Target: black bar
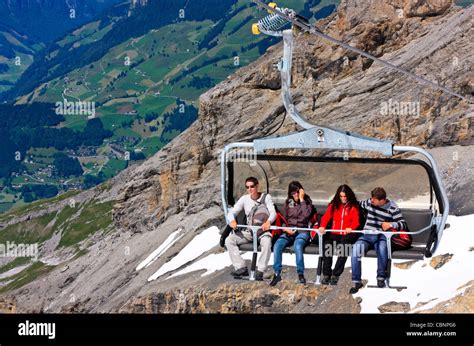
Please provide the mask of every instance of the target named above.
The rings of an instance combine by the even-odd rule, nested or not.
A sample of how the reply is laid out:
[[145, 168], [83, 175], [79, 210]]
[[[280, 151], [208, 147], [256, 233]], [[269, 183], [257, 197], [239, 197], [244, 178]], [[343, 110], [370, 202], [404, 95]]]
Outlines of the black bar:
[[[222, 345], [231, 344], [248, 345], [252, 344], [321, 345], [322, 335], [330, 335], [329, 344], [333, 345], [344, 344], [348, 345], [357, 344], [407, 344], [472, 345], [473, 314], [413, 314], [409, 315], [395, 314], [356, 314], [352, 315], [338, 314], [306, 314], [219, 315], [215, 314], [185, 315], [167, 315], [83, 314], [71, 315], [67, 314], [19, 315], [0, 315], [0, 342], [2, 346], [23, 344], [66, 345], [135, 345], [148, 344], [153, 345], [190, 344]], [[55, 339], [50, 339], [46, 336], [18, 336], [18, 325], [26, 321], [40, 323], [55, 323]], [[407, 332], [455, 332], [457, 336], [407, 335]]]

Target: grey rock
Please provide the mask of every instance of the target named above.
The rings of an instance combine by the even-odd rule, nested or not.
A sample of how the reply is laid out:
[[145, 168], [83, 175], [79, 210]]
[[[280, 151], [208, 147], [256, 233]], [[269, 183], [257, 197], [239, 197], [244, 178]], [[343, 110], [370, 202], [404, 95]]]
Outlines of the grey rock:
[[393, 301], [386, 303], [378, 307], [378, 309], [381, 313], [394, 312], [405, 312], [403, 313], [410, 311], [410, 304], [407, 302], [396, 302]]

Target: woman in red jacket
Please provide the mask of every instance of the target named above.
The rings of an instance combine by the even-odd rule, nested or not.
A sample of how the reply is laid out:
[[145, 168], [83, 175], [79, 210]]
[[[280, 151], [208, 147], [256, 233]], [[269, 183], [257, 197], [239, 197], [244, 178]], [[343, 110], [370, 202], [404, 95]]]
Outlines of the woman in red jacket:
[[[350, 232], [359, 227], [359, 205], [353, 191], [349, 186], [344, 184], [338, 187], [337, 191], [322, 218], [319, 230], [324, 235], [323, 242], [323, 278], [321, 282], [323, 284], [337, 285], [338, 280], [344, 269], [347, 257], [351, 255], [348, 251], [351, 247], [346, 245], [355, 243], [359, 234]], [[332, 268], [332, 256], [339, 255], [333, 271]], [[341, 230], [341, 232], [325, 232], [326, 228], [337, 230]]]

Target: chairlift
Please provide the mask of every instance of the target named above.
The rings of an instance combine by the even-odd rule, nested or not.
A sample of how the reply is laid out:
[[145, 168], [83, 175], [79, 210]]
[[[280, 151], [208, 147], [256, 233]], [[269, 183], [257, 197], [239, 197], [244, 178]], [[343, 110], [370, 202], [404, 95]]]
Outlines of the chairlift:
[[[464, 99], [462, 95], [426, 80], [400, 68], [323, 34], [320, 30], [288, 8], [278, 8], [275, 3], [265, 4], [258, 0], [253, 0], [256, 4], [268, 10], [269, 15], [252, 25], [252, 33], [283, 37], [283, 57], [277, 66], [281, 74], [281, 91], [283, 104], [287, 113], [303, 130], [298, 132], [227, 144], [221, 154], [221, 199], [225, 217], [238, 196], [244, 195], [244, 178], [250, 176], [257, 177], [265, 192], [270, 193], [277, 207], [281, 207], [286, 197], [286, 187], [289, 181], [296, 179], [302, 183], [320, 214], [325, 213], [329, 200], [339, 184], [348, 183], [358, 194], [358, 199], [367, 198], [374, 185], [386, 187], [389, 197], [397, 201], [413, 238], [411, 249], [391, 252], [391, 236], [402, 233], [362, 230], [353, 232], [368, 234], [383, 234], [387, 239], [389, 261], [387, 271], [386, 287], [400, 289], [407, 287], [390, 286], [391, 259], [420, 260], [433, 256], [439, 246], [449, 213], [449, 203], [436, 162], [430, 153], [419, 147], [395, 145], [390, 141], [367, 137], [351, 132], [309, 123], [298, 111], [293, 103], [290, 91], [294, 34], [301, 31], [319, 35], [333, 42], [397, 70], [419, 81]], [[255, 280], [256, 259], [259, 248], [255, 234], [260, 227], [246, 225], [242, 212], [237, 218], [238, 228], [251, 228], [254, 234], [253, 243], [241, 244], [240, 251], [253, 251], [249, 280]], [[323, 243], [323, 236], [318, 233], [317, 243], [306, 246], [305, 253], [320, 256], [314, 284], [320, 284]], [[347, 155], [352, 151], [366, 153], [365, 157], [357, 158]], [[395, 156], [408, 153], [417, 154], [407, 158], [400, 158]], [[375, 250], [370, 250], [365, 257], [376, 257]], [[310, 232], [311, 228], [284, 227]], [[343, 157], [334, 157], [331, 152], [345, 153]], [[247, 159], [242, 159], [242, 152], [247, 153]], [[293, 247], [284, 250], [293, 254]], [[289, 152], [276, 155], [274, 151]], [[299, 151], [305, 151], [300, 155], [293, 154]], [[270, 226], [272, 230], [283, 227]], [[373, 158], [376, 153], [382, 158]], [[290, 30], [284, 28], [291, 24]], [[367, 172], [371, 172], [370, 180]], [[341, 230], [325, 230], [332, 232]]]

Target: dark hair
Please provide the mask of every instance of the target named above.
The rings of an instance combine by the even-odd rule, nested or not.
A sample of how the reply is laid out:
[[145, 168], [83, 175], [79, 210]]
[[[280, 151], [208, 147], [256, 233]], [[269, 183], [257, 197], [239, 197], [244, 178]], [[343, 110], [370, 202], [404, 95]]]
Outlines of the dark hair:
[[[288, 189], [288, 193], [286, 203], [288, 203], [292, 198], [292, 193], [297, 192], [300, 190], [298, 189], [303, 189], [303, 187], [300, 182], [296, 181], [293, 181], [289, 183]], [[310, 198], [305, 192], [305, 196], [304, 199], [306, 203], [310, 203]]]
[[375, 187], [371, 192], [371, 197], [375, 198], [379, 200], [383, 200], [386, 199], [386, 191], [381, 187]]
[[251, 182], [255, 185], [258, 185], [258, 179], [254, 177], [249, 177], [245, 180], [245, 184], [247, 184], [247, 182]]
[[341, 205], [342, 204], [339, 196], [341, 192], [345, 193], [347, 197], [347, 203], [351, 206], [358, 206], [358, 203], [355, 194], [351, 188], [348, 185], [344, 184], [339, 186], [331, 202], [329, 202], [333, 204], [333, 208], [332, 210], [338, 209]]

